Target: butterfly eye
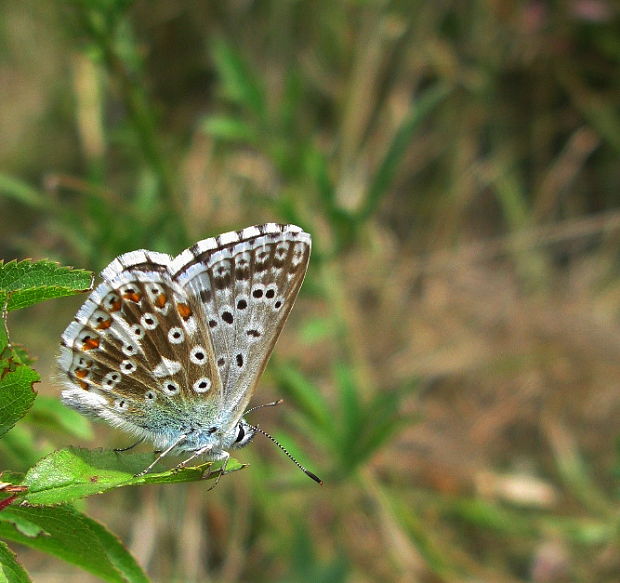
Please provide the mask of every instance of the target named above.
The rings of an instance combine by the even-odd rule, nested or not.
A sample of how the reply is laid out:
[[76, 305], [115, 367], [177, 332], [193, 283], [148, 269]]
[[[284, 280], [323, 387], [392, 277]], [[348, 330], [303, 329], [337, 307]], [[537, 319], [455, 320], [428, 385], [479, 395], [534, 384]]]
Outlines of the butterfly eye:
[[242, 425], [238, 424], [236, 428], [236, 432], [235, 443], [238, 443], [242, 441], [245, 436], [245, 431]]
[[235, 440], [234, 438], [233, 447], [238, 448], [243, 447], [249, 443], [252, 439], [254, 437], [255, 431], [252, 427], [244, 423], [238, 423], [236, 427]]

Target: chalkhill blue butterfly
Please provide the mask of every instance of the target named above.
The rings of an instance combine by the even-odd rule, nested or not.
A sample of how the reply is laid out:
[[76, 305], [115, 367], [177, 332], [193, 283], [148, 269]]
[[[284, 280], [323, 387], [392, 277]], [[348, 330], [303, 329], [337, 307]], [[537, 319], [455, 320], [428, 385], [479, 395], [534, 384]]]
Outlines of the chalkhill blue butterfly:
[[[180, 467], [201, 455], [210, 460], [228, 460], [228, 449], [246, 446], [257, 432], [271, 436], [245, 420], [244, 413], [300, 289], [307, 269], [311, 250], [311, 236], [297, 226], [266, 223], [200, 241], [175, 257], [147, 250], [132, 251], [116, 258], [100, 273], [103, 281], [90, 295], [62, 335], [58, 364], [66, 387], [61, 394], [65, 404], [92, 418], [103, 420], [155, 445], [161, 454], [142, 473], [147, 473], [167, 453], [190, 453]], [[306, 474], [321, 484], [320, 479], [296, 461], [280, 446]]]

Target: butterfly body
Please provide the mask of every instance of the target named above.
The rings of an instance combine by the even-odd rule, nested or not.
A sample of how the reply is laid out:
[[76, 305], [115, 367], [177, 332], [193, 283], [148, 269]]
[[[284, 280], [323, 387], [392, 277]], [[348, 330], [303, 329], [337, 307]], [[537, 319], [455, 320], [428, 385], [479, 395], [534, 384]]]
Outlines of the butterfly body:
[[65, 385], [62, 398], [67, 405], [90, 417], [102, 420], [152, 442], [158, 449], [197, 453], [211, 459], [226, 458], [228, 449], [247, 445], [255, 431], [242, 417], [304, 279], [311, 248], [310, 236], [297, 226], [268, 223], [200, 241], [174, 258], [161, 253], [139, 250], [121, 255], [103, 270], [101, 283], [91, 294], [63, 334], [58, 362]]

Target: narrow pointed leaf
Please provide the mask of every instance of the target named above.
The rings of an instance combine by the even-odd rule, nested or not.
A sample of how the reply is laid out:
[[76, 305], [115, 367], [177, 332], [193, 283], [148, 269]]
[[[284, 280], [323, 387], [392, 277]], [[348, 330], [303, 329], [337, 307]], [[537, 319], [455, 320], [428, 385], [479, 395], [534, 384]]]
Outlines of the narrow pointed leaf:
[[327, 404], [317, 386], [304, 377], [296, 368], [285, 364], [279, 364], [271, 368], [275, 370], [278, 379], [284, 392], [302, 409], [305, 414], [314, 424], [324, 429], [329, 429], [333, 426], [330, 422], [330, 416]]

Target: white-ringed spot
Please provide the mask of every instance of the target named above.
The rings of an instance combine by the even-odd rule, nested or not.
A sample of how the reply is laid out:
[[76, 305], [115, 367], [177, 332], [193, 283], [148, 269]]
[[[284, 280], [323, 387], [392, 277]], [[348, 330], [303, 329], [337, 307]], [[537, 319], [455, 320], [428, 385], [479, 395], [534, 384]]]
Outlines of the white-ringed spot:
[[120, 371], [124, 374], [130, 375], [131, 374], [137, 369], [135, 362], [129, 359], [124, 359], [120, 364]]
[[194, 391], [198, 393], [204, 393], [210, 390], [212, 384], [210, 379], [206, 377], [202, 377], [195, 382], [192, 386]]
[[205, 349], [201, 346], [194, 346], [190, 352], [190, 359], [194, 364], [199, 365], [204, 365], [207, 361], [207, 357]]
[[166, 380], [162, 385], [162, 387], [164, 391], [167, 395], [175, 395], [179, 393], [180, 389], [178, 383], [172, 380]]
[[91, 333], [87, 332], [80, 337], [81, 346], [82, 350], [88, 350], [95, 349], [99, 348], [100, 342], [99, 337]]
[[158, 321], [155, 315], [149, 312], [142, 315], [141, 320], [140, 318], [140, 323], [143, 328], [147, 330], [154, 330], [158, 325]]
[[120, 288], [121, 297], [126, 300], [128, 300], [134, 303], [139, 303], [142, 298], [142, 294], [139, 290], [138, 287], [132, 284], [130, 284]]
[[106, 374], [103, 379], [103, 386], [108, 388], [113, 387], [120, 381], [121, 375], [117, 372], [113, 371]]
[[134, 355], [136, 352], [136, 347], [132, 344], [128, 343], [124, 343], [123, 348], [122, 346], [122, 351], [125, 355], [130, 356]]
[[107, 294], [104, 298], [102, 303], [104, 307], [110, 312], [115, 312], [120, 310], [122, 302], [119, 296], [116, 293], [112, 292]]
[[185, 340], [185, 336], [183, 331], [181, 327], [172, 327], [168, 333], [168, 341], [172, 344], [180, 344]]
[[96, 329], [101, 330], [105, 330], [109, 328], [112, 324], [112, 318], [105, 312], [101, 310], [96, 310], [92, 315], [88, 321], [91, 326]]
[[144, 337], [145, 332], [143, 327], [137, 324], [135, 324], [131, 326], [131, 332], [135, 338], [140, 339]]

